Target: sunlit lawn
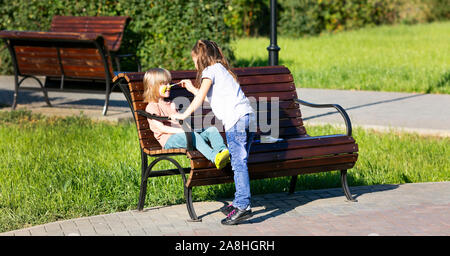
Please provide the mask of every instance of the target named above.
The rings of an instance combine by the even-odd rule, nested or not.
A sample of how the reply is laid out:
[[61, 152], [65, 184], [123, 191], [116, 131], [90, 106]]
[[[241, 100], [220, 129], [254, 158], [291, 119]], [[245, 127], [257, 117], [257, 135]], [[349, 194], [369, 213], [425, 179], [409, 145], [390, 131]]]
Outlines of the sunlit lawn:
[[[60, 118], [40, 116], [21, 111], [9, 112], [4, 110], [0, 114], [0, 232], [6, 231], [59, 220], [136, 209], [140, 180], [140, 154], [135, 124], [118, 124], [98, 123], [82, 117]], [[355, 128], [354, 135], [359, 145], [360, 154], [356, 167], [349, 171], [349, 186], [379, 184], [391, 184], [450, 180], [449, 151], [449, 139], [420, 137], [416, 135], [387, 133], [382, 134]], [[181, 178], [177, 176], [149, 178], [146, 206], [164, 205], [184, 203]], [[340, 187], [339, 172], [324, 173], [300, 176], [296, 190]], [[195, 201], [214, 200], [232, 197], [234, 192], [233, 184], [199, 187], [193, 188], [193, 197]], [[289, 183], [289, 178], [277, 178], [252, 182], [252, 194], [286, 191]], [[342, 129], [335, 128], [331, 126], [306, 127], [311, 135], [342, 133]], [[176, 157], [187, 167], [189, 163], [185, 157]], [[158, 168], [174, 168], [165, 163], [161, 163]]]
[[[326, 34], [318, 37], [290, 38], [282, 37], [277, 42], [281, 49], [279, 53], [281, 65], [287, 66], [293, 74], [297, 87], [386, 91], [432, 93], [450, 93], [450, 22], [441, 22], [439, 23], [423, 24], [410, 26], [404, 25], [367, 28], [334, 34]], [[258, 38], [246, 38], [235, 40], [232, 45], [237, 59], [234, 65], [241, 66], [252, 66], [267, 65], [268, 54], [266, 49], [269, 45], [268, 36]]]

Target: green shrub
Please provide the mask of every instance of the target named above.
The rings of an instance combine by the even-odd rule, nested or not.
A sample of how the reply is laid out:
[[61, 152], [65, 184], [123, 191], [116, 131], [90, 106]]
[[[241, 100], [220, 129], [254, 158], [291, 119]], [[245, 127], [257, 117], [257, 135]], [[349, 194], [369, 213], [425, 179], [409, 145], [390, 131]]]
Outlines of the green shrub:
[[279, 28], [280, 34], [290, 36], [315, 35], [324, 32], [335, 32], [352, 29], [357, 29], [366, 26], [370, 26], [386, 24], [413, 24], [445, 19], [450, 18], [450, 8], [447, 0], [349, 0], [345, 1], [337, 0], [280, 0]]
[[[76, 1], [66, 0], [41, 0], [37, 1], [23, 0], [10, 1], [0, 0], [0, 30], [37, 30], [44, 31], [49, 30], [53, 15], [94, 16], [130, 16], [132, 20], [126, 30], [121, 52], [136, 52], [140, 58], [144, 69], [159, 66], [169, 69], [190, 69], [194, 68], [189, 52], [197, 39], [208, 39], [215, 40], [223, 49], [228, 58], [233, 59], [232, 52], [229, 47], [229, 42], [231, 37], [224, 19], [227, 8], [226, 4], [222, 1], [184, 0], [173, 0], [169, 1], [161, 0], [142, 1], [138, 0], [106, 0], [100, 1], [80, 0]], [[0, 46], [0, 74], [12, 74], [12, 66], [8, 51], [4, 46]]]
[[227, 11], [225, 14], [225, 21], [227, 25], [231, 28], [232, 35], [237, 36], [257, 36], [260, 34], [267, 34], [269, 31], [270, 13], [268, 1], [252, 0], [227, 0]]
[[446, 20], [450, 20], [450, 4], [449, 0], [422, 0], [427, 3], [430, 9], [429, 15], [430, 15], [429, 19], [432, 21]]
[[290, 36], [313, 35], [323, 32], [335, 32], [350, 29], [355, 29], [369, 25], [377, 25], [390, 23], [393, 18], [393, 12], [396, 6], [389, 1], [377, 0], [356, 0], [348, 1], [326, 0], [281, 0], [282, 9], [280, 15], [280, 20], [279, 25], [281, 34]]

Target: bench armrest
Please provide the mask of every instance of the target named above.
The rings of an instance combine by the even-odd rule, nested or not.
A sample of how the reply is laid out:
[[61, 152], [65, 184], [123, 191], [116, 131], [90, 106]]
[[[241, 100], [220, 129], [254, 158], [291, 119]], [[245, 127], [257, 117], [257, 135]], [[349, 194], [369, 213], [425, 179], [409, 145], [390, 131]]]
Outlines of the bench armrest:
[[[187, 123], [182, 120], [177, 120], [182, 127], [185, 132], [186, 139], [187, 143], [187, 149], [188, 151], [192, 151], [194, 149], [193, 144], [193, 133], [191, 129], [187, 124]], [[143, 110], [137, 110], [138, 115], [140, 115], [150, 119], [153, 119], [161, 121], [166, 121], [171, 120], [170, 117], [160, 116], [156, 116], [158, 115], [151, 114]]]
[[137, 110], [138, 115], [144, 116], [145, 117], [149, 119], [153, 119], [161, 121], [166, 121], [171, 119], [169, 117], [154, 115], [155, 114], [151, 114], [143, 110]]
[[344, 108], [337, 104], [316, 104], [308, 102], [298, 99], [296, 99], [297, 102], [302, 105], [315, 108], [334, 108], [340, 113], [343, 118], [345, 122], [346, 126], [347, 135], [350, 136], [352, 135], [352, 127], [350, 119], [347, 113]]

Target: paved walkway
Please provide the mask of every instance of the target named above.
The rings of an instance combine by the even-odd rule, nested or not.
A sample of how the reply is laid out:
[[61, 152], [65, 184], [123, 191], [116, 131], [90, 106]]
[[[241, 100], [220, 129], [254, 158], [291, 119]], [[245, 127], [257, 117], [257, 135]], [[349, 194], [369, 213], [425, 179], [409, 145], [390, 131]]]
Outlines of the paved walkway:
[[341, 188], [304, 191], [299, 191], [291, 195], [280, 193], [254, 196], [252, 200], [254, 216], [242, 224], [235, 226], [222, 226], [219, 221], [225, 216], [217, 210], [230, 200], [193, 203], [197, 213], [203, 222], [189, 222], [186, 205], [148, 208], [141, 212], [135, 210], [62, 221], [4, 233], [0, 235], [11, 236], [104, 236], [108, 235], [131, 236], [179, 235], [188, 236], [206, 235], [237, 236], [350, 236], [450, 236], [450, 182], [438, 182], [436, 183], [420, 183], [396, 185], [382, 185], [351, 187], [351, 191], [358, 201], [356, 203], [346, 201]]

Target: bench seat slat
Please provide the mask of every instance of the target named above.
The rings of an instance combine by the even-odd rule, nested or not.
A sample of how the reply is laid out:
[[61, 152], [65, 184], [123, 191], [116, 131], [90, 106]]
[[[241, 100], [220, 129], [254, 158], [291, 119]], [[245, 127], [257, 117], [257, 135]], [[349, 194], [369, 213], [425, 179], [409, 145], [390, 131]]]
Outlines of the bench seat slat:
[[187, 151], [186, 149], [162, 149], [152, 150], [144, 149], [144, 152], [149, 155], [151, 156], [156, 155], [161, 156], [159, 155], [164, 155], [181, 154], [185, 155]]
[[[353, 168], [355, 164], [355, 160], [351, 160], [351, 162], [338, 164], [334, 163], [330, 165], [323, 165], [308, 167], [296, 167], [292, 169], [272, 169], [269, 171], [254, 172], [249, 169], [249, 175], [251, 180], [281, 177], [292, 176], [301, 174], [305, 174], [322, 172], [338, 170], [345, 170]], [[224, 173], [220, 176], [216, 177], [200, 179], [193, 179], [191, 174], [186, 184], [187, 187], [202, 186], [219, 184], [228, 183], [234, 182], [232, 173], [228, 172], [229, 173]]]
[[[284, 141], [275, 143], [253, 143], [250, 150], [251, 154], [258, 152], [268, 152], [284, 150], [289, 149], [298, 149], [316, 147], [332, 145], [355, 144], [355, 140], [353, 138], [346, 135], [341, 135], [333, 135], [313, 137], [308, 137], [296, 138], [288, 139]], [[203, 156], [200, 152], [196, 151], [192, 151], [187, 153], [187, 155], [190, 159], [203, 158]]]
[[[284, 161], [265, 163], [248, 163], [249, 172], [253, 173], [260, 172], [264, 172], [276, 169], [291, 169], [305, 167], [311, 167], [323, 165], [339, 164], [344, 163], [348, 163], [356, 161], [358, 154], [356, 153], [352, 153], [350, 154], [346, 154], [334, 156], [324, 156], [320, 158], [298, 159], [293, 159]], [[221, 170], [216, 169], [214, 165], [212, 167], [200, 169], [191, 169], [192, 179], [200, 179], [217, 177], [222, 176], [224, 172], [232, 177], [233, 172], [229, 166]]]
[[[305, 158], [318, 157], [326, 155], [339, 154], [345, 154], [353, 152], [357, 152], [357, 148], [356, 144], [345, 144], [341, 145], [330, 145], [307, 148], [293, 149], [286, 149], [278, 151], [270, 152], [254, 152], [250, 153], [248, 161], [249, 164], [258, 163], [262, 163], [282, 161], [293, 159]], [[200, 158], [191, 160], [191, 166], [193, 169], [212, 168], [215, 166], [204, 158]]]

